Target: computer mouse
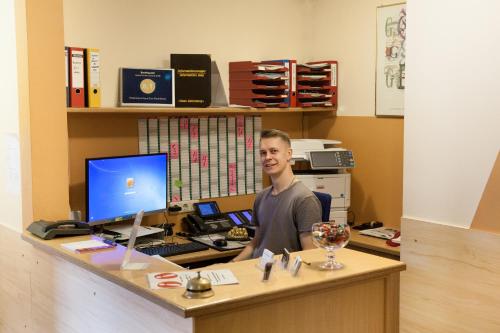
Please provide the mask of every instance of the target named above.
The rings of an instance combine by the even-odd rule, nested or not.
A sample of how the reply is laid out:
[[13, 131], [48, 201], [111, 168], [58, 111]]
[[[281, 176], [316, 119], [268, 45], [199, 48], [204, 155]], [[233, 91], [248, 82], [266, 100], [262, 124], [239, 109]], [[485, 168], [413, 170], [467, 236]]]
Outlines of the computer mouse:
[[213, 244], [218, 247], [222, 247], [227, 246], [227, 242], [226, 240], [221, 238], [222, 239], [217, 239], [213, 241]]

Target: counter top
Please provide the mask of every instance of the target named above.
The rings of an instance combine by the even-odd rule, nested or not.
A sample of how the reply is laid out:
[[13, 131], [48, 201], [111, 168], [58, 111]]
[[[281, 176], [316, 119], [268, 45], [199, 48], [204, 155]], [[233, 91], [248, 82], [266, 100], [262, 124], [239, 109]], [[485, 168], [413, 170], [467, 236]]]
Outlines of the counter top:
[[28, 232], [23, 232], [22, 238], [39, 249], [67, 260], [133, 292], [183, 317], [193, 317], [226, 310], [230, 308], [246, 306], [293, 295], [308, 293], [313, 291], [345, 285], [356, 281], [372, 279], [404, 270], [406, 265], [401, 262], [347, 249], [336, 251], [338, 260], [346, 266], [342, 269], [335, 271], [322, 271], [318, 269], [318, 265], [325, 260], [326, 251], [322, 249], [317, 249], [292, 253], [291, 261], [299, 254], [303, 260], [312, 264], [303, 265], [297, 277], [293, 277], [286, 271], [282, 270], [276, 265], [268, 282], [261, 282], [262, 273], [257, 267], [258, 260], [248, 260], [242, 262], [212, 265], [208, 269], [230, 269], [239, 281], [238, 285], [214, 286], [215, 296], [205, 299], [187, 299], [182, 296], [184, 288], [156, 290], [149, 289], [146, 277], [146, 273], [157, 272], [176, 271], [180, 270], [177, 266], [148, 256], [133, 250], [131, 262], [146, 262], [150, 264], [146, 270], [138, 271], [123, 271], [119, 268], [126, 249], [120, 245], [114, 248], [80, 254], [72, 252], [61, 247], [63, 243], [87, 240], [94, 236], [84, 236], [46, 240], [39, 239]]

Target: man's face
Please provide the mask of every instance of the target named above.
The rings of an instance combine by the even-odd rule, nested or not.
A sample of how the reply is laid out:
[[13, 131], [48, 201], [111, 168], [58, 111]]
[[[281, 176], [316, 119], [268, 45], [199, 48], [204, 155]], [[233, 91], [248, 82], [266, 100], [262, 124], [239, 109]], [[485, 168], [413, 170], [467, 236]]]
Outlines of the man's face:
[[277, 175], [281, 174], [288, 166], [288, 161], [290, 160], [292, 152], [291, 148], [280, 138], [265, 138], [261, 139], [260, 144], [260, 156], [263, 170], [266, 174], [270, 176]]

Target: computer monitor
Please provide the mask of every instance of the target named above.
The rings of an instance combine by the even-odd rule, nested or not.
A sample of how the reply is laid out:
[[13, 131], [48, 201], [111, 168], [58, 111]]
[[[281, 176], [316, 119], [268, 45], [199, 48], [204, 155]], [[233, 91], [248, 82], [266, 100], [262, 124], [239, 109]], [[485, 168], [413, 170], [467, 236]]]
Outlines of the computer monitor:
[[167, 209], [167, 166], [168, 160], [166, 152], [158, 154], [122, 156], [95, 158], [86, 159], [86, 221], [91, 225], [96, 225], [131, 219], [141, 210], [146, 214], [162, 212]]

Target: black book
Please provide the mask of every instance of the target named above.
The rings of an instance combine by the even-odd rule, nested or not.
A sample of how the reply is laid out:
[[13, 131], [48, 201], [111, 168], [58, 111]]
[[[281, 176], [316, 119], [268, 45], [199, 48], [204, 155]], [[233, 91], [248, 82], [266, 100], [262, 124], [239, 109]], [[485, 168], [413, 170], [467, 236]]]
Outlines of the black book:
[[211, 62], [210, 55], [206, 54], [171, 54], [170, 60], [172, 69], [175, 69], [175, 101], [176, 107], [208, 107], [211, 103]]

